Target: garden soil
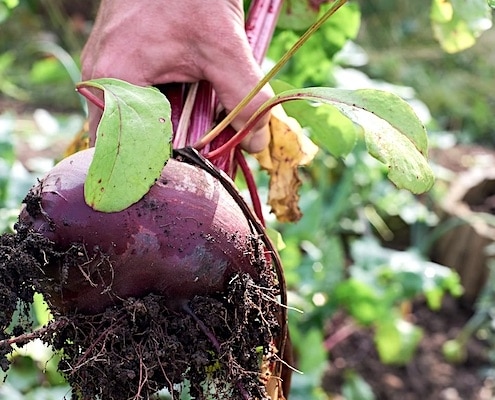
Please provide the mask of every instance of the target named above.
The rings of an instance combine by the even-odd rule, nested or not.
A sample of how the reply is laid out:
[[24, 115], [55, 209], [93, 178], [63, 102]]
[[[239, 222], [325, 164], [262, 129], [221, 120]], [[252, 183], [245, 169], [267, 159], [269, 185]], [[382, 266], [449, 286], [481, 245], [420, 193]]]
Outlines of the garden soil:
[[[59, 367], [73, 389], [72, 399], [94, 399], [99, 398], [111, 400], [148, 399], [158, 390], [166, 387], [177, 400], [181, 391], [187, 389], [194, 398], [202, 399], [212, 391], [216, 394], [207, 398], [268, 399], [264, 384], [269, 377], [273, 354], [270, 345], [281, 331], [278, 319], [279, 307], [273, 300], [273, 281], [254, 282], [248, 275], [233, 275], [225, 292], [216, 296], [197, 296], [190, 300], [186, 308], [171, 310], [165, 298], [151, 294], [141, 299], [127, 299], [123, 303], [107, 308], [105, 312], [95, 315], [84, 315], [71, 311], [62, 313], [53, 309], [54, 318], [47, 326], [33, 333], [29, 320], [29, 306], [35, 290], [43, 294], [47, 284], [42, 269], [43, 264], [57, 259], [69, 264], [73, 254], [77, 256], [77, 248], [58, 254], [49, 241], [42, 236], [18, 226], [18, 233], [0, 235], [0, 300], [3, 306], [0, 312], [0, 340], [4, 341], [0, 349], [0, 368], [7, 370], [10, 345], [7, 341], [12, 335], [17, 337], [17, 344], [21, 345], [38, 336], [61, 355]], [[21, 302], [20, 317], [15, 318], [19, 298]], [[13, 329], [10, 325], [13, 317], [17, 321]]]
[[[414, 357], [406, 366], [388, 366], [381, 363], [375, 348], [371, 330], [357, 330], [332, 348], [329, 365], [323, 380], [323, 386], [327, 392], [334, 394], [333, 400], [341, 399], [340, 395], [345, 376], [351, 371], [357, 372], [372, 388], [377, 400], [490, 400], [494, 398], [495, 383], [492, 377], [485, 376], [489, 366], [488, 351], [486, 344], [476, 338], [470, 340], [467, 347], [467, 358], [465, 362], [456, 365], [446, 361], [442, 353], [442, 346], [448, 339], [454, 339], [471, 315], [471, 311], [463, 308], [457, 299], [446, 298], [441, 309], [433, 312], [422, 302], [414, 303], [410, 319], [424, 330], [424, 336]], [[328, 331], [329, 338], [340, 328], [349, 322], [345, 316], [338, 315]]]

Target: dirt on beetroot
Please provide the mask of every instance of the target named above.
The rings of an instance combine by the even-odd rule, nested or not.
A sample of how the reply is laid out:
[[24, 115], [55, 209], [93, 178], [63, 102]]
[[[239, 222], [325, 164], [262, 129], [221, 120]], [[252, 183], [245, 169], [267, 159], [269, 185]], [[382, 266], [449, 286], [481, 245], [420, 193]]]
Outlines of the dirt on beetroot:
[[[147, 399], [163, 388], [168, 389], [174, 399], [180, 397], [180, 392], [186, 387], [193, 399], [211, 398], [268, 399], [265, 382], [260, 376], [261, 360], [272, 361], [271, 344], [281, 332], [275, 275], [263, 260], [261, 280], [255, 283], [248, 274], [233, 275], [225, 291], [217, 295], [193, 297], [185, 309], [172, 309], [168, 300], [161, 296], [150, 294], [142, 298], [129, 298], [97, 315], [86, 315], [72, 311], [62, 313], [53, 308], [54, 320], [34, 334], [60, 354], [59, 369], [72, 387], [72, 399]], [[45, 276], [42, 267], [45, 263], [56, 261], [70, 267], [80, 262], [81, 252], [76, 246], [64, 252], [56, 251], [52, 243], [40, 235], [18, 226], [16, 234], [5, 234], [0, 237], [0, 300], [3, 304], [0, 314], [1, 339], [4, 344], [0, 350], [0, 367], [7, 371], [9, 364], [7, 356], [12, 349], [8, 338], [18, 337], [16, 344], [21, 345], [34, 337], [28, 316], [34, 293], [39, 292], [48, 296], [53, 287], [52, 278]], [[12, 329], [12, 317], [21, 304], [21, 316]]]

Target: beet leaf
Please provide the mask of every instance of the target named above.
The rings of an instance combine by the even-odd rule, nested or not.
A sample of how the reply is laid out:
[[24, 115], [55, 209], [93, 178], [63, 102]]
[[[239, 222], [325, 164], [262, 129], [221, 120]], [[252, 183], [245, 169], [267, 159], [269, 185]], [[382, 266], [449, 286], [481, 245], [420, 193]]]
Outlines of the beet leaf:
[[85, 182], [84, 191], [86, 203], [96, 210], [104, 212], [116, 212], [124, 209], [138, 201], [148, 191], [160, 174], [172, 151], [171, 143], [172, 135], [171, 110], [169, 102], [159, 90], [151, 87], [140, 87], [117, 79], [103, 78], [80, 83], [78, 87], [92, 87], [104, 91], [105, 106], [98, 129], [94, 156]]
[[[262, 114], [275, 105], [292, 100], [308, 100], [334, 106], [344, 115], [363, 128], [368, 153], [389, 167], [388, 178], [399, 188], [407, 189], [413, 193], [422, 193], [430, 189], [434, 182], [434, 175], [427, 162], [427, 153], [428, 143], [426, 130], [409, 104], [396, 95], [391, 93], [373, 89], [349, 90], [321, 87], [300, 89], [284, 91], [265, 104], [262, 110], [258, 110], [258, 114]], [[251, 120], [256, 120], [260, 115], [254, 115]], [[319, 141], [321, 146], [325, 141]]]

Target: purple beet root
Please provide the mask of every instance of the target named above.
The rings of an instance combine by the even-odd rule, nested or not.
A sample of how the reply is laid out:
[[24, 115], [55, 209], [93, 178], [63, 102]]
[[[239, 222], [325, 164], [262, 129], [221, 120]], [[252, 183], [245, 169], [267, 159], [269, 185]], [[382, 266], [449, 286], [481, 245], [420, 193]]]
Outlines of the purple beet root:
[[42, 268], [48, 277], [53, 278], [54, 285], [49, 291], [49, 304], [61, 310], [74, 309], [86, 313], [101, 312], [108, 306], [128, 297], [140, 297], [150, 293], [160, 294], [169, 299], [171, 305], [179, 305], [197, 295], [212, 294], [223, 290], [231, 277], [237, 273], [249, 273], [256, 281], [261, 265], [266, 262], [263, 255], [263, 245], [251, 229], [251, 225], [237, 202], [217, 179], [201, 168], [171, 158], [167, 163], [158, 181], [140, 201], [120, 212], [106, 213], [96, 211], [85, 203], [83, 192], [84, 181], [93, 156], [93, 149], [88, 149], [62, 160], [30, 191], [20, 216], [20, 223], [51, 240], [56, 250], [62, 252], [77, 248], [78, 259], [70, 263], [50, 262]]

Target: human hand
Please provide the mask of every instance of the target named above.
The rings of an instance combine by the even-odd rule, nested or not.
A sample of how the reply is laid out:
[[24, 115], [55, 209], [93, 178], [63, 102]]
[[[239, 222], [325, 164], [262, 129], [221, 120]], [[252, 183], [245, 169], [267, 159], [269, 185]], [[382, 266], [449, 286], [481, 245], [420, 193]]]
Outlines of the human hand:
[[[144, 86], [177, 82], [193, 82], [204, 80], [211, 82], [221, 104], [230, 112], [262, 78], [261, 69], [253, 57], [244, 29], [244, 16], [242, 0], [169, 0], [165, 1], [149, 0], [102, 0], [94, 27], [82, 54], [82, 80], [106, 77], [118, 78], [134, 84]], [[266, 115], [242, 143], [244, 149], [255, 154], [265, 148], [269, 140], [268, 119]], [[274, 94], [268, 84], [244, 109], [231, 124], [239, 130], [259, 106]], [[94, 137], [101, 114], [95, 107], [90, 105], [90, 130]]]

